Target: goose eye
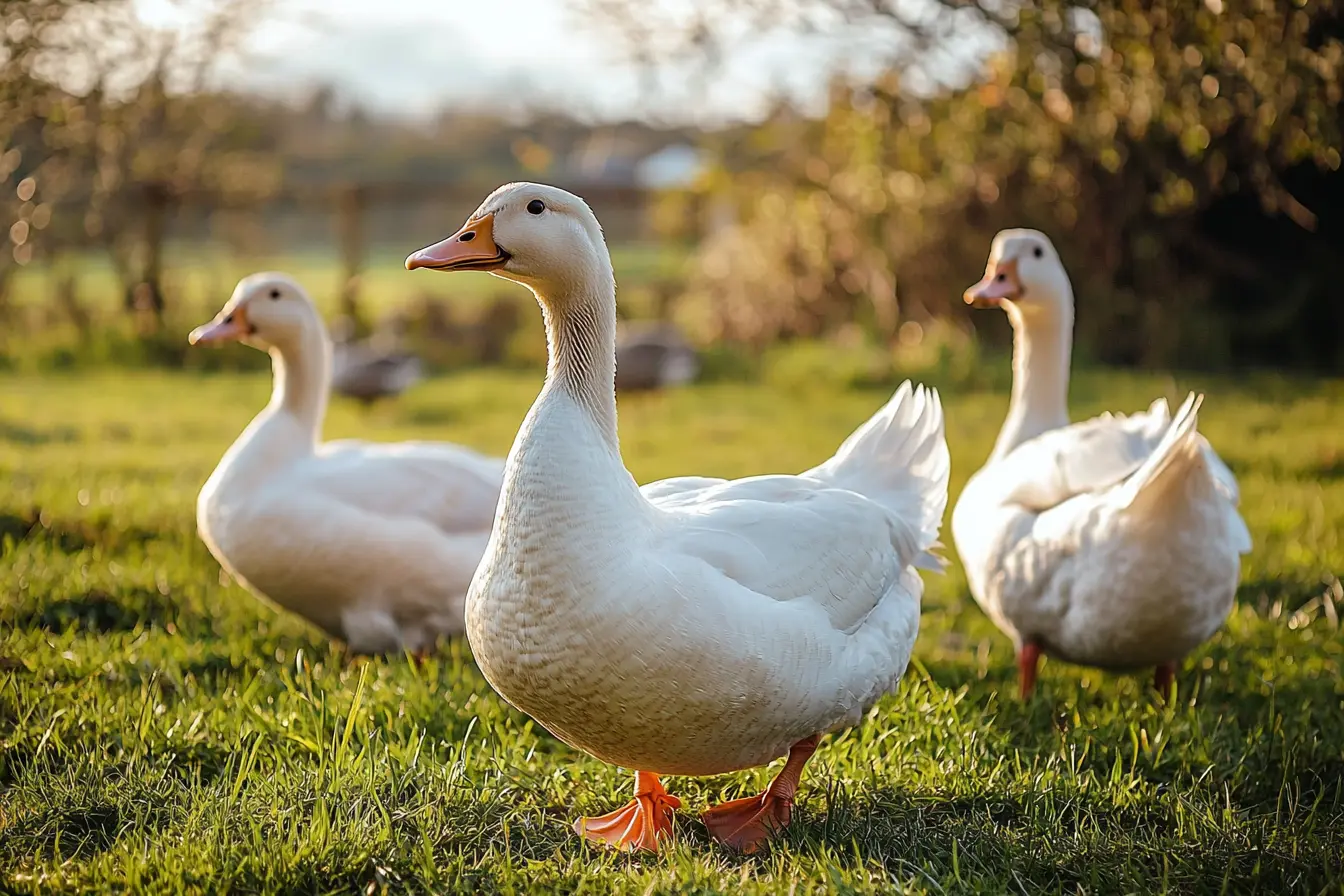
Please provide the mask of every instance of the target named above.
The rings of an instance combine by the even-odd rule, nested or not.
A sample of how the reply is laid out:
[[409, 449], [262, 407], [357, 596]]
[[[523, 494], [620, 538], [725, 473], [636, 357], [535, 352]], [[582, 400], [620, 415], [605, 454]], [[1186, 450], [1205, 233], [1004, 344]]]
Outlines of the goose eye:
[[1004, 273], [999, 273], [995, 278], [995, 282], [1001, 282], [1005, 281], [1006, 277]]
[[533, 199], [527, 206], [527, 211], [533, 215], [539, 215], [544, 211], [546, 207], [543, 201], [539, 199]]
[[279, 289], [271, 289], [269, 295], [272, 300], [277, 300], [281, 297], [281, 293]]
[[1042, 258], [1044, 254], [1043, 248], [1039, 246], [1036, 246], [1033, 251], [1034, 256], [1037, 258]]

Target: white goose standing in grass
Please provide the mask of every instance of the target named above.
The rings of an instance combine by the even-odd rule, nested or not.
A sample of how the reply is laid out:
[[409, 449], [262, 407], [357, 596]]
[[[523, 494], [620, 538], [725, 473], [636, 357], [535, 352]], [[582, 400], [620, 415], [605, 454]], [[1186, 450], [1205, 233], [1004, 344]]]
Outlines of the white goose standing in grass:
[[198, 496], [197, 515], [200, 535], [219, 562], [249, 589], [302, 616], [347, 643], [353, 653], [426, 652], [442, 636], [462, 633], [465, 592], [488, 540], [502, 477], [502, 462], [454, 445], [424, 442], [378, 444], [355, 441], [319, 442], [329, 389], [332, 346], [326, 328], [310, 298], [294, 280], [281, 274], [263, 273], [244, 278], [214, 320], [190, 333], [191, 343], [243, 342], [271, 353], [274, 375], [273, 398], [227, 451]]
[[582, 199], [553, 187], [522, 183], [502, 187], [489, 196], [458, 233], [407, 258], [408, 269], [485, 270], [531, 288], [541, 306], [549, 338], [547, 378], [510, 451], [494, 534], [467, 598], [467, 632], [485, 678], [508, 700], [570, 745], [635, 772], [635, 799], [616, 812], [575, 822], [580, 836], [620, 848], [656, 850], [658, 838], [671, 832], [676, 799], [663, 789], [659, 774], [710, 775], [759, 766], [787, 753], [789, 761], [765, 793], [712, 808], [702, 816], [713, 837], [749, 852], [788, 822], [799, 777], [821, 734], [858, 723], [867, 709], [896, 687], [910, 657], [918, 626], [922, 584], [915, 566], [929, 564], [946, 498], [948, 459], [937, 393], [905, 385], [825, 463], [800, 475], [762, 476], [733, 481], [692, 476], [637, 486], [623, 463], [618, 444], [614, 387], [616, 304], [611, 261], [597, 220]]
[[1007, 313], [1015, 334], [1013, 386], [1009, 412], [988, 462], [970, 480], [953, 510], [952, 529], [974, 598], [1017, 647], [1022, 696], [1032, 693], [1040, 654], [1110, 670], [1156, 666], [1155, 685], [1166, 694], [1179, 660], [1217, 632], [1231, 609], [1239, 578], [1240, 555], [1251, 550], [1250, 535], [1238, 512], [1236, 480], [1195, 427], [1201, 398], [1192, 394], [1171, 417], [1165, 399], [1154, 402], [1147, 412], [1129, 416], [1108, 414], [1071, 426], [1067, 406], [1074, 303], [1070, 281], [1049, 239], [1034, 230], [1006, 230], [994, 239], [984, 279], [966, 291], [965, 301], [978, 307], [1000, 307]]

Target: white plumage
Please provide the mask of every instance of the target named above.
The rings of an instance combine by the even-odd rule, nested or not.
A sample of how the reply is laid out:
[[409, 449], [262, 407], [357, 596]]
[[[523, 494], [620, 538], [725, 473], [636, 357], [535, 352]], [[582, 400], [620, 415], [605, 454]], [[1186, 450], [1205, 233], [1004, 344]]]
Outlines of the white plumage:
[[430, 649], [440, 636], [462, 633], [465, 592], [487, 542], [502, 476], [502, 463], [454, 445], [425, 442], [378, 444], [355, 441], [319, 442], [329, 383], [331, 344], [316, 308], [298, 284], [280, 274], [258, 274], [244, 279], [214, 321], [192, 332], [192, 342], [244, 341], [271, 353], [276, 376], [272, 400], [229, 448], [199, 494], [197, 510], [199, 534], [221, 564], [252, 591], [311, 621], [359, 653]]
[[[732, 481], [692, 476], [637, 486], [622, 463], [616, 433], [614, 390], [615, 302], [609, 258], [596, 221], [581, 199], [553, 188], [519, 183], [493, 193], [460, 234], [411, 257], [408, 266], [448, 269], [481, 265], [534, 288], [547, 319], [551, 359], [546, 384], [520, 429], [507, 463], [496, 529], [468, 596], [467, 626], [476, 659], [489, 681], [503, 696], [575, 748], [642, 773], [713, 774], [765, 764], [816, 735], [856, 723], [880, 697], [893, 689], [907, 666], [917, 631], [922, 583], [915, 569], [934, 546], [946, 498], [948, 459], [937, 393], [906, 385], [827, 462], [800, 475], [761, 476]], [[653, 846], [653, 837], [597, 835], [613, 817], [580, 823], [581, 833], [622, 846]], [[748, 849], [761, 839], [724, 833], [709, 822], [715, 835]]]
[[864, 452], [798, 476], [761, 476], [739, 480], [673, 479], [638, 488], [577, 406], [557, 392], [524, 425], [509, 461], [499, 529], [469, 597], [468, 628], [479, 664], [503, 696], [571, 744], [613, 764], [660, 773], [708, 775], [769, 763], [805, 737], [854, 724], [875, 701], [892, 689], [905, 669], [917, 631], [922, 584], [912, 567], [936, 538], [948, 468], [937, 395], [905, 386], [884, 411], [895, 420], [892, 453], [922, 460], [908, 472], [910, 492], [890, 491], [885, 504], [863, 494], [865, 475], [879, 494], [886, 470], [863, 466]]
[[1201, 398], [1191, 395], [1172, 416], [1164, 399], [1154, 402], [1147, 412], [1128, 416], [1111, 414], [1069, 425], [1066, 402], [1073, 309], [1072, 288], [1051, 243], [1037, 231], [1004, 231], [995, 240], [985, 279], [966, 292], [968, 303], [1003, 306], [1016, 333], [1014, 390], [1009, 413], [991, 458], [969, 482], [955, 507], [951, 527], [973, 594], [997, 625], [1013, 638], [1023, 662], [1023, 691], [1031, 691], [1037, 650], [1077, 663], [1115, 669], [1157, 666], [1163, 687], [1177, 662], [1218, 630], [1231, 608], [1239, 576], [1240, 556], [1251, 548], [1250, 535], [1237, 510], [1238, 494], [1234, 476], [1196, 429]]

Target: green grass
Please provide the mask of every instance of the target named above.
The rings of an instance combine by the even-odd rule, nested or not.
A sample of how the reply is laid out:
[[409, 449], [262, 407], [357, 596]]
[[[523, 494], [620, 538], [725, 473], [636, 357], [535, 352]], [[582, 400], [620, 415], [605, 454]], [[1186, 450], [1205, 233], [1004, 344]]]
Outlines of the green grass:
[[[343, 281], [339, 259], [328, 250], [289, 251], [282, 254], [235, 256], [194, 245], [168, 248], [163, 287], [171, 306], [193, 314], [208, 306], [210, 314], [225, 302], [235, 283], [246, 274], [261, 270], [280, 270], [298, 278], [327, 312], [335, 310]], [[399, 246], [375, 246], [368, 254], [360, 285], [361, 299], [375, 315], [403, 306], [424, 294], [441, 295], [470, 302], [515, 288], [483, 273], [450, 279], [406, 272], [403, 259], [420, 245]], [[611, 249], [615, 272], [623, 285], [637, 289], [661, 278], [678, 276], [688, 251], [667, 243], [647, 244], [616, 244]], [[94, 312], [119, 310], [122, 287], [106, 255], [94, 253], [67, 260], [60, 270], [75, 269], [79, 298]], [[16, 306], [29, 309], [43, 305], [52, 293], [55, 281], [52, 268], [36, 265], [18, 270], [11, 288]]]
[[[342, 276], [338, 258], [324, 250], [238, 257], [191, 245], [170, 249], [162, 283], [166, 306], [162, 328], [147, 332], [141, 328], [146, 323], [123, 311], [122, 285], [104, 254], [81, 255], [64, 261], [59, 269], [38, 265], [17, 270], [6, 304], [0, 304], [0, 371], [28, 374], [126, 367], [254, 369], [265, 365], [265, 357], [244, 349], [203, 354], [187, 350], [186, 335], [192, 328], [214, 316], [242, 276], [261, 270], [279, 270], [294, 276], [304, 285], [328, 320], [337, 316]], [[545, 349], [539, 314], [532, 313], [532, 299], [515, 287], [481, 272], [451, 277], [404, 270], [405, 248], [379, 247], [370, 252], [360, 280], [359, 305], [364, 322], [377, 327], [395, 312], [408, 311], [413, 319], [424, 301], [438, 302], [458, 325], [478, 319], [482, 306], [501, 298], [522, 304], [525, 311], [517, 337], [518, 357], [509, 356], [510, 364], [544, 362]], [[622, 284], [622, 311], [633, 317], [649, 317], [653, 311], [656, 291], [684, 276], [687, 250], [672, 243], [613, 245], [613, 267]], [[433, 364], [448, 366], [446, 356], [469, 349], [465, 336], [456, 345], [413, 328], [407, 341]], [[88, 323], [81, 329], [57, 296], [61, 277], [68, 269], [77, 272], [75, 300]]]
[[[826, 740], [804, 779], [795, 826], [767, 856], [743, 859], [712, 846], [694, 813], [711, 802], [765, 785], [768, 771], [669, 782], [684, 801], [677, 845], [658, 857], [608, 855], [577, 842], [567, 823], [628, 799], [629, 775], [569, 750], [491, 693], [461, 642], [421, 669], [398, 657], [349, 666], [323, 637], [227, 583], [194, 533], [193, 497], [224, 448], [266, 398], [265, 375], [98, 374], [43, 379], [0, 376], [0, 892], [49, 893], [142, 889], [149, 892], [798, 893], [1344, 893], [1344, 642], [1338, 629], [1344, 543], [1344, 385], [1263, 378], [1242, 382], [1179, 380], [1210, 391], [1200, 424], [1240, 477], [1255, 552], [1246, 560], [1238, 603], [1224, 631], [1185, 663], [1175, 705], [1163, 706], [1140, 679], [1045, 663], [1039, 695], [1025, 705], [1013, 696], [1013, 652], [971, 601], [958, 566], [930, 580], [916, 658], [898, 693], [881, 702], [861, 728]], [[771, 381], [711, 385], [620, 405], [624, 453], [639, 480], [681, 473], [733, 475], [802, 468], [818, 461], [884, 399], [884, 392]], [[536, 373], [490, 373], [435, 379], [368, 417], [337, 403], [328, 436], [440, 437], [503, 453], [539, 382]], [[1006, 404], [1002, 393], [946, 395], [955, 493], [987, 451]], [[1156, 394], [1181, 395], [1168, 378], [1085, 373], [1073, 388], [1076, 414], [1143, 407]]]

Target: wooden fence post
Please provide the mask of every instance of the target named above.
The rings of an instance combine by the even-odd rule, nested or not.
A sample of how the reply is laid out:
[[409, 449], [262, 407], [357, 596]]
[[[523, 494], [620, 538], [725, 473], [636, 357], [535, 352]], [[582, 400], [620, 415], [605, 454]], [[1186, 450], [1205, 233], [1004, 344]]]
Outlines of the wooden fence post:
[[363, 323], [359, 306], [359, 278], [364, 264], [365, 246], [363, 219], [366, 208], [366, 198], [364, 189], [355, 183], [340, 188], [337, 221], [343, 280], [340, 289], [340, 305], [343, 314], [351, 320], [358, 332]]
[[155, 325], [162, 325], [165, 309], [165, 299], [161, 287], [163, 256], [163, 246], [167, 231], [169, 211], [172, 197], [169, 186], [161, 182], [153, 181], [143, 185], [144, 215], [142, 237], [143, 259], [139, 276], [127, 293], [124, 301], [129, 312], [152, 312]]

